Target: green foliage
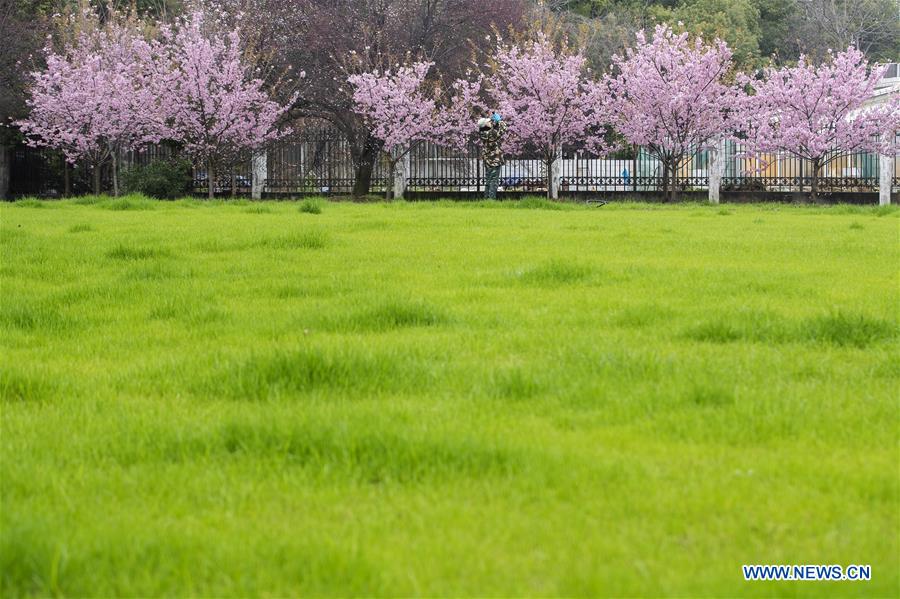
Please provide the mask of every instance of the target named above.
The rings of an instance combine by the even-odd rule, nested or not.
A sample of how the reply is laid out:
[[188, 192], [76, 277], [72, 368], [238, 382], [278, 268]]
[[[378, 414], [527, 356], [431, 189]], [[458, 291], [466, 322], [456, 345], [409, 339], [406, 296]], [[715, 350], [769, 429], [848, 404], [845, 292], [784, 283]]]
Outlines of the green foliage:
[[183, 196], [191, 190], [192, 182], [192, 175], [191, 164], [183, 159], [172, 158], [164, 160], [157, 160], [145, 165], [134, 166], [122, 173], [122, 180], [124, 188], [130, 192], [139, 193], [158, 199], [173, 199]]
[[899, 209], [855, 206], [609, 204], [601, 209], [563, 203], [564, 210], [519, 210], [516, 202], [333, 203], [316, 217], [298, 213], [300, 202], [151, 202], [135, 195], [124, 200], [153, 210], [108, 210], [110, 200], [2, 207], [0, 222], [0, 353], [0, 584], [3, 596], [621, 596], [844, 595], [850, 587], [776, 583], [742, 587], [739, 564], [786, 556], [814, 563], [871, 563], [875, 575], [860, 591], [868, 596], [895, 597], [900, 592], [897, 461], [898, 313]]
[[755, 0], [687, 0], [671, 12], [670, 16], [665, 20], [669, 22], [683, 22], [689, 31], [702, 36], [706, 39], [720, 38], [726, 41], [734, 53], [735, 63], [740, 66], [754, 65], [760, 55], [759, 41], [760, 35], [760, 12]]

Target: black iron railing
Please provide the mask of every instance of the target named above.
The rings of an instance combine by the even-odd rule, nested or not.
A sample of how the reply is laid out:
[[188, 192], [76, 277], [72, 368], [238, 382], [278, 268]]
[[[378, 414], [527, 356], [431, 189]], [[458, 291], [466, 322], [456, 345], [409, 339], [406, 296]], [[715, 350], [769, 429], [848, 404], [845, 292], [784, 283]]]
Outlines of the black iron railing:
[[[348, 140], [332, 128], [310, 128], [266, 149], [265, 171], [254, 171], [250, 159], [216, 173], [215, 194], [248, 194], [254, 189], [254, 177], [259, 177], [256, 188], [269, 195], [346, 194], [353, 192], [359, 167], [355, 162]], [[560, 195], [658, 193], [667, 187], [686, 192], [708, 190], [712, 157], [709, 151], [699, 151], [688, 157], [666, 178], [661, 163], [641, 148], [629, 148], [609, 157], [592, 156], [585, 148], [565, 147], [553, 166]], [[728, 141], [724, 149], [721, 192], [811, 192], [814, 182], [820, 192], [871, 193], [879, 189], [880, 156], [863, 152], [833, 152], [815, 178], [811, 163], [786, 155], [745, 156], [743, 147]], [[421, 142], [398, 162], [396, 176], [405, 180], [407, 192], [436, 196], [447, 193], [480, 194], [485, 188], [485, 172], [477, 142], [462, 150]], [[93, 168], [80, 163], [66, 167], [61, 154], [52, 150], [21, 147], [12, 152], [12, 194], [59, 196], [68, 191], [75, 194], [90, 192], [93, 186]], [[500, 174], [500, 193], [546, 193], [549, 180], [547, 162], [535, 152], [508, 156]], [[168, 146], [153, 146], [122, 156], [120, 170], [172, 156], [176, 151]], [[394, 185], [387, 158], [381, 155], [371, 166], [370, 192], [378, 195]], [[208, 180], [203, 168], [194, 173], [194, 192], [200, 195], [208, 193]], [[900, 157], [892, 160], [892, 187], [900, 190]], [[111, 190], [111, 172], [108, 165], [100, 169], [101, 187]]]

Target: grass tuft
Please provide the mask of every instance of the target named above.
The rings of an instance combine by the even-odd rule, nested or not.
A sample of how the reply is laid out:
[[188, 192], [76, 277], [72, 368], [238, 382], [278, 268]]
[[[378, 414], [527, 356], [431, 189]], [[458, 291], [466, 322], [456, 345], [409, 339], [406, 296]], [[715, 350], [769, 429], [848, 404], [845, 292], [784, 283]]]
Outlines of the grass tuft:
[[221, 448], [231, 454], [281, 460], [287, 465], [301, 467], [309, 471], [315, 476], [348, 480], [369, 484], [409, 484], [427, 481], [434, 482], [462, 477], [471, 478], [511, 474], [518, 471], [523, 461], [511, 451], [485, 446], [476, 440], [435, 438], [381, 428], [362, 427], [348, 428], [322, 422], [314, 422], [288, 429], [232, 422], [224, 426], [219, 432]]
[[97, 205], [102, 208], [113, 211], [134, 211], [155, 210], [157, 206], [156, 202], [151, 200], [139, 197], [124, 197], [103, 201]]
[[223, 312], [210, 303], [201, 301], [176, 297], [169, 297], [164, 299], [150, 310], [148, 317], [154, 320], [176, 320], [191, 325], [201, 325], [221, 320], [224, 316]]
[[588, 278], [592, 273], [591, 267], [573, 262], [557, 259], [519, 273], [518, 278], [522, 283], [538, 286], [554, 286], [572, 284], [581, 282]]
[[641, 328], [660, 323], [673, 317], [673, 315], [671, 311], [662, 306], [651, 304], [629, 306], [613, 314], [612, 322], [617, 326], [628, 328]]
[[405, 357], [392, 354], [374, 354], [355, 351], [327, 351], [307, 347], [291, 351], [282, 351], [229, 361], [224, 368], [216, 369], [203, 380], [197, 391], [202, 394], [235, 399], [251, 399], [256, 400], [295, 396], [320, 391], [345, 392], [354, 391], [357, 396], [404, 388], [409, 381], [418, 377], [418, 366]]
[[254, 214], [269, 214], [273, 212], [273, 211], [270, 207], [263, 204], [253, 205], [243, 210], [245, 213]]
[[404, 328], [433, 326], [447, 323], [449, 319], [439, 310], [423, 302], [411, 302], [395, 300], [391, 300], [370, 308], [365, 309], [347, 319], [343, 324], [345, 329], [368, 331], [384, 331]]
[[153, 259], [171, 257], [173, 253], [168, 248], [162, 247], [138, 247], [128, 246], [120, 243], [105, 254], [110, 259], [129, 261]]
[[881, 342], [895, 339], [898, 335], [898, 325], [884, 320], [876, 319], [860, 314], [847, 313], [840, 311], [827, 315], [805, 320], [801, 323], [797, 337], [814, 342], [828, 343], [840, 346], [852, 346], [862, 348]]
[[783, 343], [788, 342], [825, 343], [843, 346], [863, 347], [896, 338], [899, 330], [895, 324], [863, 315], [838, 312], [829, 315], [810, 318], [798, 321], [787, 320], [774, 314], [763, 312], [745, 312], [730, 315], [707, 321], [688, 329], [683, 336], [691, 340], [716, 343], [748, 342], [765, 343]]
[[71, 226], [68, 230], [69, 233], [76, 233], [89, 232], [94, 230], [90, 224], [82, 223], [84, 224], [78, 224]]
[[256, 247], [279, 250], [304, 249], [322, 249], [328, 246], [329, 242], [329, 236], [324, 230], [309, 230], [308, 231], [296, 232], [280, 237], [268, 238], [263, 239], [256, 243]]
[[28, 208], [39, 208], [41, 209], [49, 207], [47, 200], [27, 199], [22, 200], [18, 200], [13, 204], [17, 207]]
[[698, 406], [705, 407], [721, 407], [731, 405], [736, 401], [732, 392], [718, 386], [702, 385], [695, 385], [688, 394], [688, 401]]
[[316, 214], [320, 214], [322, 211], [323, 201], [317, 198], [307, 198], [300, 203], [299, 210], [301, 213]]
[[2, 369], [0, 373], [0, 402], [38, 402], [48, 399], [54, 391], [54, 386], [44, 376], [40, 376]]
[[80, 196], [76, 198], [70, 200], [72, 204], [85, 206], [86, 205], [95, 205], [107, 202], [111, 199], [107, 196], [99, 195], [89, 195], [85, 196]]
[[4, 300], [0, 309], [0, 321], [5, 327], [27, 332], [52, 334], [61, 332], [70, 328], [73, 323], [70, 317], [64, 315], [55, 307], [43, 302], [38, 302], [30, 304]]
[[520, 200], [512, 202], [509, 206], [519, 209], [552, 210], [563, 210], [565, 206], [561, 202], [548, 200], [544, 198], [534, 197], [526, 197]]
[[531, 398], [543, 392], [545, 388], [543, 383], [533, 374], [521, 368], [511, 368], [493, 372], [490, 378], [490, 386], [492, 395], [502, 399], [522, 400]]

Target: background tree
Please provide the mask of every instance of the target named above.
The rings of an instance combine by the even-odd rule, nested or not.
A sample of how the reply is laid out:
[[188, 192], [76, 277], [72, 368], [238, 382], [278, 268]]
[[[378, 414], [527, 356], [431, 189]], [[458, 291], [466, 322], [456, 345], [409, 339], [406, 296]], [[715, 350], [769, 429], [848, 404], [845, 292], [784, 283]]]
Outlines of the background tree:
[[239, 33], [235, 30], [223, 36], [214, 25], [207, 29], [204, 14], [198, 11], [182, 19], [174, 30], [164, 29], [162, 35], [165, 52], [162, 64], [154, 81], [154, 94], [163, 100], [172, 138], [180, 143], [183, 151], [196, 165], [206, 168], [209, 198], [214, 196], [217, 171], [248, 157], [250, 153], [283, 136], [287, 132], [278, 125], [287, 108], [270, 99], [263, 89], [263, 84], [243, 60]]
[[727, 43], [733, 54], [733, 60], [739, 66], [751, 66], [756, 64], [760, 57], [760, 41], [761, 21], [758, 0], [686, 0], [668, 13], [661, 21], [669, 23], [676, 27], [678, 23], [683, 23], [688, 32], [706, 39], [721, 39]]
[[825, 59], [829, 49], [838, 49], [853, 46], [859, 48], [870, 60], [893, 61], [900, 59], [900, 8], [895, 0], [795, 0], [796, 8], [791, 24], [794, 34], [791, 39], [797, 51], [815, 59]]
[[745, 99], [740, 121], [749, 153], [758, 156], [765, 153], [784, 152], [811, 163], [811, 193], [813, 201], [817, 198], [819, 177], [824, 166], [846, 152], [868, 151], [891, 155], [897, 152], [893, 134], [900, 129], [900, 98], [896, 97], [889, 103], [863, 108], [864, 102], [870, 98], [877, 83], [884, 74], [884, 67], [870, 67], [862, 52], [852, 47], [828, 58], [817, 67], [803, 56], [797, 66], [778, 69], [769, 67], [760, 81], [744, 76], [741, 80], [755, 92]]
[[[430, 77], [452, 79], [461, 75], [469, 65], [472, 55], [487, 52], [493, 45], [494, 28], [501, 30], [520, 26], [526, 7], [526, 0], [493, 0], [487, 5], [480, 0], [253, 0], [261, 8], [246, 12], [244, 30], [263, 28], [271, 32], [268, 37], [279, 39], [277, 61], [284, 67], [306, 71], [309, 82], [292, 105], [289, 117], [322, 119], [332, 124], [347, 138], [354, 171], [353, 193], [360, 196], [369, 192], [374, 165], [383, 145], [355, 109], [352, 86], [346, 81], [349, 76], [392, 67], [409, 54], [435, 63]], [[385, 57], [394, 57], [391, 62], [385, 63]], [[251, 0], [230, 0], [239, 3]]]
[[737, 89], [725, 82], [732, 68], [731, 51], [722, 39], [706, 46], [700, 38], [693, 39], [686, 33], [676, 34], [668, 26], [658, 25], [651, 41], [641, 31], [637, 35], [637, 44], [624, 55], [614, 58], [616, 73], [605, 78], [611, 94], [610, 117], [615, 128], [629, 143], [642, 146], [663, 165], [663, 190], [668, 200], [674, 200], [676, 191], [673, 179], [694, 153], [712, 145], [715, 140], [729, 131], [740, 96]]
[[29, 73], [40, 66], [41, 48], [48, 29], [52, 5], [49, 0], [0, 0], [0, 38], [2, 45], [0, 52], [0, 199], [8, 198], [11, 170], [11, 155], [13, 147], [22, 137], [12, 122], [26, 115], [26, 87], [29, 80]]

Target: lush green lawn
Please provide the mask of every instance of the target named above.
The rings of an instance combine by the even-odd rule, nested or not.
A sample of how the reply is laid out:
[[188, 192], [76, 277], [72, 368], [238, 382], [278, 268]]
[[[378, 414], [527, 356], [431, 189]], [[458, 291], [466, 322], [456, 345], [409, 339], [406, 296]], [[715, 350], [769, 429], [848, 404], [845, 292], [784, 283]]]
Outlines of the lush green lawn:
[[[498, 204], [321, 204], [321, 214], [300, 211], [297, 203], [159, 203], [131, 200], [4, 204], [0, 209], [2, 253], [2, 467], [2, 595], [674, 595], [897, 596], [900, 591], [899, 211], [864, 208], [649, 206], [525, 210]], [[742, 563], [872, 564], [872, 581], [831, 583], [743, 582]]]

